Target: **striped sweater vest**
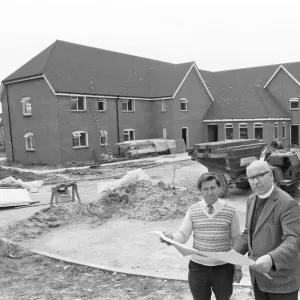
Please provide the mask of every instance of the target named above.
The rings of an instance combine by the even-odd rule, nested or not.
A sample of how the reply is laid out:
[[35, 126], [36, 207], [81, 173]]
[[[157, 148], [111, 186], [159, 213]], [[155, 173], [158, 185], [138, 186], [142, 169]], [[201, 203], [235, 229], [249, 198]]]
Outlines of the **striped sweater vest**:
[[236, 209], [226, 203], [222, 208], [214, 217], [210, 218], [204, 213], [198, 202], [190, 207], [190, 218], [192, 222], [194, 231], [193, 236], [194, 244], [193, 242], [193, 247], [199, 251], [218, 252], [223, 252], [231, 250], [231, 227], [233, 216]]

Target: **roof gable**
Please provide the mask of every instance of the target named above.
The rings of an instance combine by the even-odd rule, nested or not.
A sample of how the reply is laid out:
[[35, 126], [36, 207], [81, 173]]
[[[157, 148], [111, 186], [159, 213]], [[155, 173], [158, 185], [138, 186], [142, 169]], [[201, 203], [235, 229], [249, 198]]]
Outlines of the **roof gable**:
[[[271, 77], [264, 86], [265, 89], [277, 74], [280, 70], [283, 70], [290, 78], [296, 82], [296, 84], [300, 86], [300, 84], [298, 80], [282, 65], [281, 64], [273, 74]], [[299, 65], [298, 67], [300, 67]]]
[[185, 76], [194, 63], [173, 64], [111, 51], [61, 41], [57, 41], [15, 72], [5, 79], [3, 83], [40, 74], [44, 74], [47, 80], [55, 92], [60, 93], [70, 93], [77, 94], [134, 97], [149, 98], [172, 97]]

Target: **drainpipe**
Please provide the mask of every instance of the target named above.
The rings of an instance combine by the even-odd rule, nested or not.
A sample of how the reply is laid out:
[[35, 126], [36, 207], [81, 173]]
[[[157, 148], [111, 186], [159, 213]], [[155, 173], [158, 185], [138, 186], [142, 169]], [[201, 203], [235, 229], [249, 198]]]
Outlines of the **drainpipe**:
[[6, 90], [6, 94], [8, 114], [9, 129], [10, 137], [11, 146], [12, 158], [12, 162], [16, 161], [15, 160], [14, 155], [14, 148], [12, 138], [11, 121], [10, 113], [9, 98], [8, 91], [8, 87], [4, 85], [4, 87]]
[[[117, 131], [117, 142], [120, 143], [120, 134], [119, 130], [120, 132], [119, 127], [119, 111], [118, 104], [119, 98], [120, 97], [116, 98], [116, 115]], [[118, 147], [118, 154], [120, 157], [120, 147]]]

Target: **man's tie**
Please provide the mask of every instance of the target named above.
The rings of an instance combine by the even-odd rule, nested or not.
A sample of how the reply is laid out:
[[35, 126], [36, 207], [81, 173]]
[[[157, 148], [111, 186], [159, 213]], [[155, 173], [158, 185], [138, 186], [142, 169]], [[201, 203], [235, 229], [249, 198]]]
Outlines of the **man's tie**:
[[214, 209], [213, 205], [207, 205], [206, 207], [208, 214], [213, 214], [214, 210]]

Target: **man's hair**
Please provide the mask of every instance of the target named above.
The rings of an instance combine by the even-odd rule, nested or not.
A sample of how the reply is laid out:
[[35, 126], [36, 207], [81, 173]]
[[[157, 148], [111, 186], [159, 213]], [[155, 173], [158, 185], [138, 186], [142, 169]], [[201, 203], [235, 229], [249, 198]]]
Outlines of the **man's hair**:
[[205, 173], [200, 176], [197, 182], [197, 186], [198, 190], [201, 190], [202, 184], [204, 182], [215, 180], [218, 187], [221, 187], [221, 182], [218, 175], [216, 173], [208, 172], [209, 173]]

